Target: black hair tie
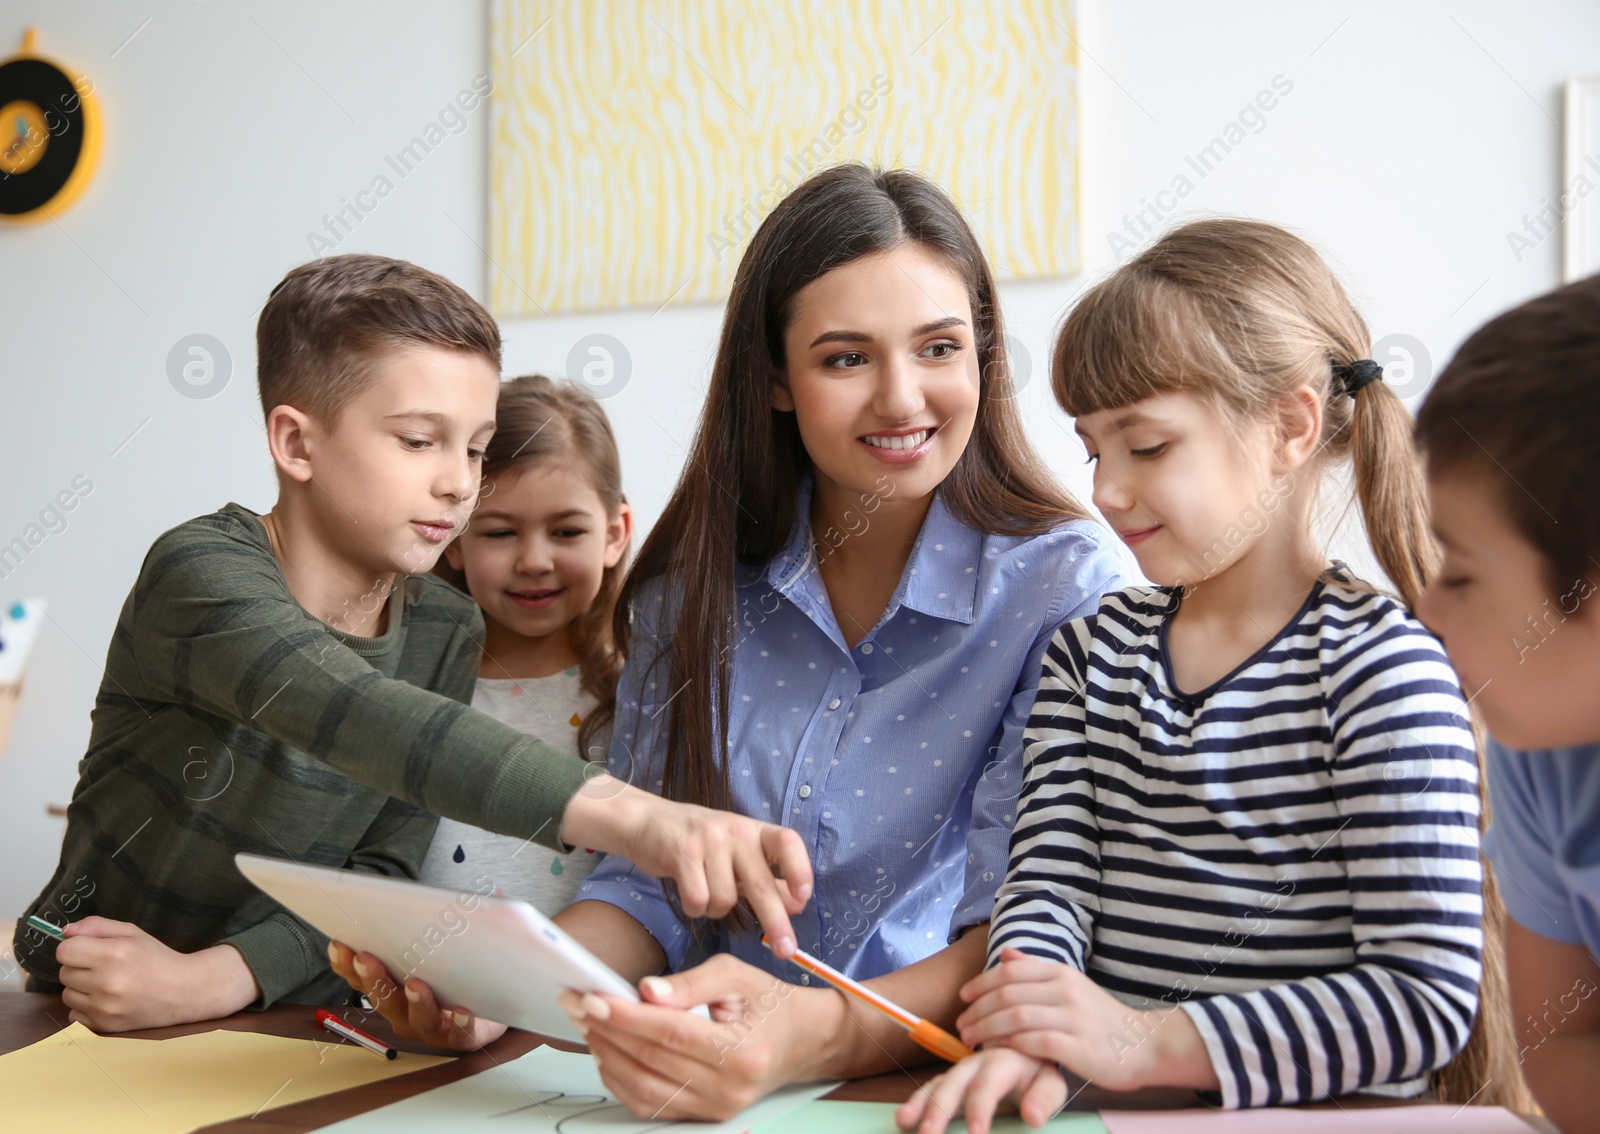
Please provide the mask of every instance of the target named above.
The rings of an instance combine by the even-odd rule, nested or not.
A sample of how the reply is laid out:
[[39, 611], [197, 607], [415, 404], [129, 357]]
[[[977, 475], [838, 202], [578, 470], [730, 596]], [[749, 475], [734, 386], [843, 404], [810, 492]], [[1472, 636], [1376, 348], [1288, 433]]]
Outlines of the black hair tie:
[[1343, 393], [1353, 398], [1359, 390], [1375, 380], [1381, 380], [1383, 376], [1383, 366], [1372, 359], [1363, 359], [1349, 363], [1335, 363], [1332, 368], [1334, 377]]

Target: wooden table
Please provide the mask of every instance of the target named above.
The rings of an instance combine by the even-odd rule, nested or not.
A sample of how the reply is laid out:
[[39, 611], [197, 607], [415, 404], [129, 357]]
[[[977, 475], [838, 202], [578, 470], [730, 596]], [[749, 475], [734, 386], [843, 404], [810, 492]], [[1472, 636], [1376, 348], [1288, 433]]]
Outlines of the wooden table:
[[[513, 1030], [479, 1052], [461, 1055], [452, 1062], [234, 1120], [202, 1128], [206, 1131], [250, 1131], [256, 1134], [287, 1134], [312, 1130], [458, 1080], [519, 1057], [546, 1041], [530, 1033]], [[132, 1037], [161, 1039], [221, 1028], [327, 1042], [327, 1034], [314, 1020], [310, 1006], [286, 1006], [194, 1024], [129, 1033]], [[69, 1024], [58, 996], [37, 993], [0, 994], [0, 1055], [45, 1038]], [[1068, 1108], [1073, 1110], [1185, 1108], [1198, 1105], [1194, 1092], [1174, 1089], [1148, 1090], [1130, 1094], [1104, 1091], [1091, 1085], [1075, 1094]], [[925, 1079], [938, 1072], [938, 1067], [930, 1066], [848, 1082], [828, 1095], [828, 1099], [900, 1103]], [[381, 1016], [372, 1012], [361, 1026], [408, 1052], [439, 1054], [411, 1041], [396, 1038]], [[1337, 1104], [1345, 1107], [1383, 1105], [1383, 1101], [1345, 1098]], [[1535, 1129], [1555, 1134], [1554, 1128], [1533, 1117], [1527, 1119]]]

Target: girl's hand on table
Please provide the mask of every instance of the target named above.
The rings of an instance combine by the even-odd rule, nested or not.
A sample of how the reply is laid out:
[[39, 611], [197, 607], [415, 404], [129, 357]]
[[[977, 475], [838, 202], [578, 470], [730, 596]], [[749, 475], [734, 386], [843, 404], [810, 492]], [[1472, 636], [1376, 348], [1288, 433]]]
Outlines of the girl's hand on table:
[[1017, 1107], [1028, 1126], [1041, 1127], [1067, 1102], [1068, 1092], [1065, 1079], [1054, 1065], [1006, 1048], [994, 1048], [963, 1059], [941, 1075], [922, 1085], [894, 1114], [900, 1129], [925, 1134], [942, 1134], [953, 1119], [964, 1117], [971, 1134], [988, 1134], [994, 1114], [1003, 1102]]
[[1001, 951], [1001, 962], [962, 986], [960, 997], [970, 1005], [956, 1021], [961, 1039], [970, 1046], [1004, 1047], [1062, 1067], [1077, 1076], [1113, 1090], [1130, 1090], [1150, 1086], [1179, 1086], [1216, 1090], [1219, 1084], [1201, 1035], [1186, 1012], [1176, 1006], [1143, 1011], [1132, 1009], [1098, 986], [1090, 976], [1067, 964], [1031, 957], [1015, 948]]

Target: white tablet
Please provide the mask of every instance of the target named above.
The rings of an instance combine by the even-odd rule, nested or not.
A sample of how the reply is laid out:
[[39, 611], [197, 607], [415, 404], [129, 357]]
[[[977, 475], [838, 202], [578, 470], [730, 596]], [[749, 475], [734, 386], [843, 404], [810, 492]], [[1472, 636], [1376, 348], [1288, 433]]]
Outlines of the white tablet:
[[399, 982], [414, 976], [429, 983], [443, 1007], [464, 1007], [486, 1018], [578, 1043], [584, 1041], [557, 1000], [562, 991], [599, 992], [637, 1000], [636, 989], [526, 902], [469, 891], [464, 893], [374, 874], [314, 866], [240, 853], [235, 856], [237, 867], [252, 883], [334, 940], [380, 957]]

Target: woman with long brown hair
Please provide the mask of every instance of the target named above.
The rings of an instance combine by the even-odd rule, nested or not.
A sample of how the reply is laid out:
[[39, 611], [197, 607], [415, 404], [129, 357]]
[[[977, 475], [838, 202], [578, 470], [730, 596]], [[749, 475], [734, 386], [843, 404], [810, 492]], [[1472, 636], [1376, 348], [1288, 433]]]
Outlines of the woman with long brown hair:
[[[989, 910], [1005, 863], [1020, 769], [1020, 740], [1047, 642], [1061, 623], [1092, 608], [1122, 571], [1109, 534], [1053, 481], [1027, 441], [1015, 406], [993, 278], [972, 232], [946, 195], [919, 175], [846, 164], [812, 177], [778, 206], [755, 235], [734, 281], [704, 412], [681, 479], [624, 585], [614, 635], [628, 656], [616, 702], [611, 771], [666, 795], [782, 822], [801, 832], [816, 862], [816, 901], [795, 921], [800, 946], [930, 1020], [949, 1022], [959, 1008], [953, 990], [981, 969]], [[637, 1113], [665, 1117], [726, 1117], [783, 1082], [876, 1073], [925, 1058], [895, 1025], [819, 986], [765, 947], [747, 918], [709, 925], [681, 918], [671, 895], [619, 858], [605, 860], [560, 922], [634, 980], [717, 954], [669, 981], [645, 980], [646, 1004], [588, 999], [577, 1011], [610, 1089]], [[675, 1008], [710, 1001], [711, 1022]]]

